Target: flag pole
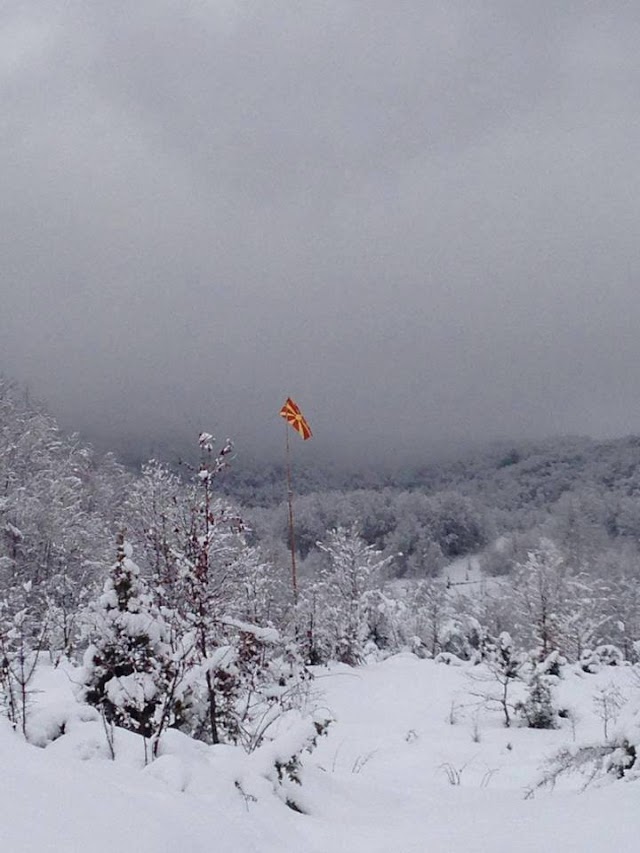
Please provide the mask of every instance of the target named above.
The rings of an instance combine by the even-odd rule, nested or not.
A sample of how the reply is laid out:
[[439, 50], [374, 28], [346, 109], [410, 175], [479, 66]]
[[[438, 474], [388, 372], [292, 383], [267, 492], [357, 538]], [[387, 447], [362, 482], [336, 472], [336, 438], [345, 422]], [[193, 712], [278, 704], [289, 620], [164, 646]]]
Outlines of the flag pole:
[[297, 571], [295, 553], [295, 541], [293, 511], [293, 496], [291, 471], [289, 435], [288, 427], [291, 426], [305, 441], [313, 436], [310, 427], [296, 403], [289, 396], [280, 412], [285, 421], [286, 459], [287, 493], [289, 522], [289, 540], [291, 557], [292, 581], [294, 604], [298, 603], [298, 594]]
[[285, 420], [286, 452], [286, 467], [287, 489], [289, 527], [289, 541], [291, 557], [292, 579], [292, 584], [294, 604], [297, 604], [298, 596], [297, 571], [295, 553], [295, 540], [293, 510], [293, 496], [291, 474], [290, 455], [289, 432], [289, 426]]

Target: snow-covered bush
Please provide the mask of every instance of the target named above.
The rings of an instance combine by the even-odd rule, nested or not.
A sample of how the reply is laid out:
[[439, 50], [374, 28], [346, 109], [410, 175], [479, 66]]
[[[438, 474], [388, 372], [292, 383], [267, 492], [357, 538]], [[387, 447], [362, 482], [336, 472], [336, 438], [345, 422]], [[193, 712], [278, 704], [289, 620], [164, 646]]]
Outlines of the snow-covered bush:
[[610, 644], [604, 644], [597, 647], [593, 650], [587, 648], [583, 653], [579, 662], [581, 669], [585, 672], [592, 674], [598, 672], [603, 666], [621, 666], [624, 662], [624, 656], [621, 650], [617, 646]]
[[557, 727], [558, 712], [554, 705], [550, 677], [535, 668], [528, 682], [526, 699], [516, 704], [516, 710], [528, 727], [536, 729], [552, 729]]
[[537, 787], [552, 786], [563, 776], [578, 773], [586, 777], [585, 787], [600, 777], [609, 774], [619, 779], [628, 776], [636, 764], [637, 754], [637, 746], [626, 738], [622, 738], [609, 743], [566, 747], [561, 749], [547, 762]]
[[454, 654], [450, 652], [441, 652], [434, 658], [434, 662], [439, 664], [443, 664], [451, 666], [462, 666], [466, 663], [463, 659]]
[[[307, 810], [301, 800], [301, 787], [303, 782], [304, 754], [312, 752], [316, 746], [318, 738], [326, 734], [332, 718], [319, 714], [304, 716], [294, 710], [282, 717], [279, 722], [278, 731], [274, 739], [261, 745], [251, 757], [251, 770], [270, 782], [276, 795], [285, 802], [288, 807], [297, 812], [303, 813]], [[245, 795], [250, 794], [251, 780], [242, 778], [236, 781], [236, 785]]]
[[624, 654], [618, 647], [612, 644], [603, 644], [598, 646], [597, 646], [594, 652], [602, 666], [621, 666], [624, 662]]
[[562, 667], [567, 665], [567, 659], [557, 650], [554, 650], [545, 657], [535, 663], [538, 673], [547, 676], [559, 677], [561, 675]]
[[513, 641], [508, 632], [502, 632], [495, 642], [491, 651], [484, 664], [470, 672], [469, 676], [475, 684], [487, 686], [475, 693], [490, 707], [497, 707], [502, 713], [506, 727], [511, 727], [512, 714], [515, 709], [511, 696], [511, 688], [515, 681], [521, 680], [527, 665], [526, 655], [515, 649]]

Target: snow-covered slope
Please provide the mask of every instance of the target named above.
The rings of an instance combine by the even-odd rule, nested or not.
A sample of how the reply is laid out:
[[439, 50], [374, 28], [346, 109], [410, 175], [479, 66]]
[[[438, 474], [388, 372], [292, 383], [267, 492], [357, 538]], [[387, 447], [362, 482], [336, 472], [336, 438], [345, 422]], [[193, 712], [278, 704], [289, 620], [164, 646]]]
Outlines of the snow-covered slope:
[[485, 709], [476, 694], [487, 686], [469, 678], [470, 667], [447, 666], [402, 654], [357, 670], [340, 665], [317, 673], [318, 704], [330, 708], [336, 720], [307, 762], [297, 801], [307, 813], [298, 814], [286, 806], [264, 774], [264, 756], [245, 756], [231, 747], [210, 748], [171, 732], [158, 760], [145, 767], [141, 738], [118, 731], [115, 743], [116, 761], [110, 759], [102, 725], [72, 700], [68, 670], [42, 670], [31, 732], [45, 741], [54, 721], [64, 719], [66, 733], [44, 749], [25, 744], [4, 721], [0, 726], [0, 850], [15, 853], [103, 853], [247, 852], [274, 853], [414, 853], [481, 853], [541, 853], [602, 853], [638, 850], [640, 782], [617, 781], [579, 792], [581, 779], [525, 800], [524, 792], [536, 782], [544, 759], [562, 745], [602, 738], [602, 721], [594, 711], [593, 697], [597, 689], [614, 682], [626, 698], [640, 691], [629, 668], [608, 668], [593, 676], [567, 670], [557, 689], [557, 703], [571, 711], [575, 722], [553, 732], [503, 727], [498, 714]]

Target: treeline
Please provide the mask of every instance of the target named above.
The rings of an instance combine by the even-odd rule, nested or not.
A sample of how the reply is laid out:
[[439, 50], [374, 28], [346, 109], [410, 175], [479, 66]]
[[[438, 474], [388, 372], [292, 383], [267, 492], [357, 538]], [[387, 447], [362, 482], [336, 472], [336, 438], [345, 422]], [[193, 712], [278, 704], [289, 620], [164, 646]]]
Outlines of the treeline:
[[[417, 491], [409, 492], [387, 488], [382, 490], [332, 491], [313, 493], [297, 497], [295, 503], [295, 524], [296, 546], [303, 561], [317, 557], [316, 543], [325, 537], [327, 531], [342, 526], [356, 526], [366, 543], [394, 557], [393, 571], [396, 576], [435, 577], [446, 563], [454, 558], [480, 550], [493, 538], [493, 528], [489, 515], [480, 503], [453, 491], [440, 492], [430, 495]], [[286, 503], [272, 508], [250, 508], [246, 512], [254, 537], [274, 554], [280, 554], [288, 541], [288, 517]]]
[[[457, 557], [482, 550], [496, 541], [500, 544], [485, 555], [485, 568], [491, 573], [506, 574], [540, 536], [552, 539], [565, 549], [574, 570], [635, 559], [640, 538], [640, 439], [628, 438], [605, 442], [568, 438], [512, 448], [494, 448], [454, 463], [443, 463], [394, 475], [382, 474], [374, 486], [353, 488], [354, 477], [345, 476], [343, 486], [310, 490], [303, 470], [295, 471], [297, 540], [302, 559], [314, 555], [315, 544], [332, 526], [357, 524], [366, 542], [397, 558], [393, 566], [398, 577], [435, 578], [446, 563]], [[276, 553], [287, 544], [287, 509], [280, 486], [278, 498], [269, 505], [248, 504], [246, 513], [257, 539]], [[256, 493], [266, 496], [258, 471], [252, 474]], [[284, 474], [271, 467], [265, 476], [275, 494], [274, 477]], [[236, 473], [225, 481], [225, 488], [233, 492]], [[375, 481], [374, 472], [356, 479]], [[240, 473], [241, 494], [247, 477]]]

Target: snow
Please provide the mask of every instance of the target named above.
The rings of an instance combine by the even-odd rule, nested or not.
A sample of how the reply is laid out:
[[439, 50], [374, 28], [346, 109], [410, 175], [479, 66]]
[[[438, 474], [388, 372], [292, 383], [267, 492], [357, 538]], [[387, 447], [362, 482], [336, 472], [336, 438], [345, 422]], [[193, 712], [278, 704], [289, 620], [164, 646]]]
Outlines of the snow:
[[277, 644], [280, 640], [280, 634], [277, 629], [270, 627], [264, 628], [230, 617], [224, 617], [219, 620], [223, 624], [238, 628], [242, 632], [253, 635], [258, 640], [264, 643]]
[[[172, 731], [164, 735], [158, 759], [146, 764], [142, 737], [119, 729], [114, 732], [115, 761], [111, 759], [103, 724], [94, 710], [78, 703], [74, 696], [75, 669], [69, 664], [41, 667], [32, 701], [29, 735], [40, 747], [26, 743], [0, 719], [0, 849], [17, 853], [76, 853], [173, 853], [177, 851], [231, 853], [425, 853], [513, 853], [605, 853], [637, 850], [639, 781], [607, 781], [579, 793], [585, 780], [571, 777], [551, 791], [540, 790], [527, 800], [524, 794], [537, 783], [544, 760], [562, 746], [602, 740], [603, 723], [593, 699], [612, 686], [628, 700], [640, 692], [632, 667], [603, 667], [594, 675], [566, 666], [556, 689], [556, 703], [572, 712], [557, 731], [541, 731], [518, 727], [504, 728], [499, 714], [484, 707], [476, 695], [479, 684], [468, 676], [479, 668], [449, 666], [403, 654], [357, 669], [336, 665], [316, 670], [318, 716], [336, 718], [312, 754], [303, 754], [302, 784], [279, 790], [273, 767], [314, 732], [311, 722], [293, 714], [276, 740], [248, 755], [231, 746], [210, 747]], [[287, 789], [305, 814], [286, 807]], [[629, 700], [612, 730], [630, 713], [635, 702]]]
[[483, 572], [481, 554], [473, 554], [458, 558], [447, 565], [442, 569], [441, 576], [447, 583], [453, 593], [462, 593], [466, 595], [485, 594], [485, 593], [500, 594], [500, 588], [504, 582], [501, 578], [490, 576]]
[[456, 559], [443, 568], [441, 576], [451, 584], [478, 583], [485, 579], [480, 567], [480, 559], [478, 555], [469, 555]]

